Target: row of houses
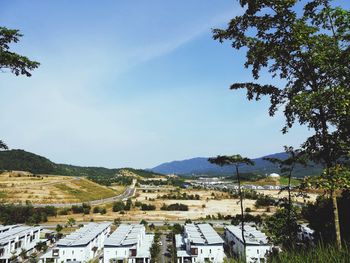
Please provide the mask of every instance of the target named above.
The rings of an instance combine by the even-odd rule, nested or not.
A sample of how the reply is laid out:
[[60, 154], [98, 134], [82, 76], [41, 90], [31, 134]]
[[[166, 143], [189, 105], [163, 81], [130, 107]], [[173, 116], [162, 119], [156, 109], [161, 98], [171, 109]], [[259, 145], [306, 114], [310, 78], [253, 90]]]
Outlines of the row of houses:
[[252, 226], [246, 225], [244, 228], [244, 235], [246, 243], [244, 247], [241, 228], [240, 226], [226, 226], [224, 229], [223, 239], [209, 224], [186, 224], [184, 228], [184, 233], [175, 236], [175, 242], [177, 254], [177, 263], [200, 263], [204, 262], [223, 263], [225, 255], [224, 250], [225, 247], [228, 253], [237, 258], [243, 259], [246, 263], [255, 262], [265, 262], [268, 254], [272, 249], [272, 245], [268, 241], [266, 235]]
[[153, 241], [154, 235], [146, 233], [144, 225], [138, 224], [129, 225], [125, 224], [121, 224], [111, 235], [111, 223], [103, 223], [99, 224], [95, 223], [89, 223], [75, 232], [69, 235], [57, 242], [56, 246], [51, 249], [41, 256], [39, 262], [43, 263], [50, 262], [60, 263], [63, 262], [87, 262], [94, 258], [99, 258], [100, 262], [109, 263], [149, 263], [151, 258], [150, 251]]
[[9, 263], [11, 258], [17, 257], [24, 251], [30, 254], [34, 249], [36, 245], [40, 240], [41, 227], [35, 227], [16, 225], [9, 226], [0, 226], [0, 263]]
[[[61, 239], [41, 256], [38, 262], [43, 263], [51, 262], [58, 263], [64, 262], [77, 263], [87, 262], [93, 259], [98, 259], [102, 263], [150, 263], [151, 257], [150, 251], [154, 240], [154, 235], [146, 233], [145, 226], [140, 224], [121, 224], [111, 235], [111, 223], [90, 223]], [[224, 232], [220, 236], [210, 224], [184, 224], [184, 230], [182, 234], [175, 235], [176, 263], [203, 263], [207, 262], [218, 263], [223, 263], [226, 255], [241, 259], [246, 262], [266, 262], [266, 258], [273, 248], [266, 235], [254, 227], [245, 224], [243, 234], [241, 226], [228, 225], [224, 227]], [[0, 263], [9, 263], [14, 256], [18, 256], [24, 250], [28, 255], [33, 252], [36, 245], [40, 240], [41, 228], [17, 225], [12, 226], [0, 226]], [[312, 240], [313, 231], [305, 225], [302, 225], [301, 240]]]

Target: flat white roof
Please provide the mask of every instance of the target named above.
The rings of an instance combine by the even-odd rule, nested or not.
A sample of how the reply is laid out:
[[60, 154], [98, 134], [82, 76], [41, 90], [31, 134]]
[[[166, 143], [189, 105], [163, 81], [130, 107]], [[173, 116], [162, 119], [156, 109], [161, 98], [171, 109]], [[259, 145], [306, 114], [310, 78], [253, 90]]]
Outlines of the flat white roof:
[[90, 223], [81, 228], [67, 236], [57, 242], [57, 246], [61, 247], [78, 246], [83, 246], [88, 244], [89, 243], [106, 229], [112, 224], [108, 222], [106, 223], [99, 223], [101, 224], [94, 223]]
[[10, 229], [4, 232], [0, 233], [0, 245], [5, 244], [6, 244], [11, 240], [12, 240], [17, 236], [22, 237], [31, 233], [32, 232], [40, 231], [41, 227], [22, 226], [17, 226], [15, 227]]
[[105, 240], [105, 246], [116, 246], [114, 247], [123, 246], [131, 246], [137, 243], [141, 235], [145, 230], [145, 229], [144, 225], [138, 224], [130, 224], [132, 225], [125, 224], [121, 224], [110, 236], [110, 237]]
[[191, 243], [200, 244], [210, 244], [208, 245], [217, 244], [223, 244], [224, 242], [222, 239], [213, 228], [210, 224], [185, 224], [185, 232], [187, 236]]
[[[246, 243], [246, 244], [259, 245], [269, 245], [267, 237], [264, 233], [258, 230], [254, 227], [248, 225], [244, 225], [244, 235]], [[242, 226], [235, 226], [232, 225], [224, 227], [241, 241], [243, 242], [241, 227]]]

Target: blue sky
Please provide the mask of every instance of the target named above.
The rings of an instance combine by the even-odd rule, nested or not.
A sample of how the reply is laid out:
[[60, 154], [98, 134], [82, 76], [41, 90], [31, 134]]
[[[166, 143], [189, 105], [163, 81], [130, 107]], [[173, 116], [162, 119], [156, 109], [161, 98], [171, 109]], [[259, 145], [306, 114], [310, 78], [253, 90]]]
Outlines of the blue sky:
[[[31, 78], [18, 77], [2, 72], [0, 81], [1, 119], [0, 136], [10, 147], [24, 149], [47, 157], [55, 162], [82, 165], [147, 168], [167, 161], [184, 159], [193, 157], [240, 153], [250, 157], [259, 157], [266, 154], [282, 151], [283, 145], [299, 145], [308, 134], [307, 128], [301, 127], [293, 128], [288, 135], [282, 135], [280, 131], [283, 124], [283, 117], [280, 112], [274, 119], [267, 115], [267, 100], [256, 103], [246, 101], [244, 92], [233, 92], [228, 89], [231, 83], [241, 81], [252, 81], [250, 71], [243, 68], [244, 53], [231, 49], [228, 43], [222, 44], [212, 40], [211, 28], [224, 27], [231, 17], [240, 14], [241, 10], [235, 1], [188, 0], [168, 1], [155, 0], [143, 1], [82, 1], [0, 0], [0, 25], [20, 29], [24, 36], [20, 43], [14, 45], [13, 49], [42, 63]], [[263, 75], [260, 81], [264, 83], [275, 82], [269, 75]]]

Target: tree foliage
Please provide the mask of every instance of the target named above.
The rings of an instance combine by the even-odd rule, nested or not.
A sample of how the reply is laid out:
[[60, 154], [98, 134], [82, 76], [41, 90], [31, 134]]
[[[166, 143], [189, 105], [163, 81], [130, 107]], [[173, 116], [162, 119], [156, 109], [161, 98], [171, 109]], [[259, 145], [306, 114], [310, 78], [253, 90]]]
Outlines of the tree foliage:
[[[350, 12], [340, 7], [334, 7], [331, 0], [311, 0], [303, 2], [296, 0], [240, 0], [240, 4], [244, 9], [244, 13], [232, 19], [226, 29], [214, 29], [214, 38], [222, 42], [228, 40], [232, 42], [232, 47], [236, 49], [247, 48], [245, 67], [251, 67], [255, 82], [234, 83], [230, 89], [246, 89], [248, 100], [260, 100], [262, 96], [268, 96], [270, 100], [269, 114], [273, 116], [279, 108], [283, 108], [285, 119], [285, 124], [282, 130], [284, 134], [296, 123], [307, 126], [314, 133], [302, 143], [302, 149], [307, 152], [311, 159], [324, 165], [328, 177], [333, 178], [330, 169], [345, 159], [350, 153], [350, 46]], [[281, 79], [278, 85], [256, 83], [263, 68], [267, 68], [272, 77]], [[337, 222], [337, 209], [334, 191], [330, 192], [333, 197], [334, 217]], [[335, 223], [335, 230], [337, 234], [337, 245], [341, 246], [340, 239], [339, 224]], [[332, 189], [336, 189], [339, 185], [334, 185]], [[329, 183], [337, 183], [335, 179]]]
[[15, 53], [10, 50], [10, 45], [18, 42], [23, 35], [18, 30], [14, 29], [9, 29], [5, 27], [0, 27], [0, 69], [9, 69], [13, 73], [18, 76], [19, 75], [24, 75], [30, 77], [31, 75], [30, 71], [36, 69], [40, 64], [39, 62], [33, 61], [24, 56]]

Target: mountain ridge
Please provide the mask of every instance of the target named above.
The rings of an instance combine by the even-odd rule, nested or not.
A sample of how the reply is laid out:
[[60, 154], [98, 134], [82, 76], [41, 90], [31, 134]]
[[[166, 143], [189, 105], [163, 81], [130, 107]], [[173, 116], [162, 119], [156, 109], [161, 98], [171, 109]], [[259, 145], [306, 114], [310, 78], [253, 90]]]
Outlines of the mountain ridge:
[[114, 176], [117, 174], [124, 174], [123, 171], [127, 170], [141, 177], [154, 177], [154, 175], [158, 175], [157, 173], [140, 169], [136, 169], [127, 167], [123, 168], [111, 168], [88, 166], [81, 166], [66, 164], [60, 164], [53, 162], [47, 158], [21, 149], [13, 149], [11, 150], [0, 151], [0, 170], [19, 171], [25, 171], [30, 172], [34, 174], [44, 174], [76, 176], [98, 177], [103, 176]]
[[[148, 170], [159, 173], [164, 174], [192, 175], [226, 176], [231, 176], [233, 172], [233, 166], [226, 166], [222, 167], [212, 164], [208, 162], [208, 157], [196, 157], [188, 159], [172, 161], [163, 163]], [[257, 174], [264, 175], [272, 173], [279, 173], [280, 169], [277, 164], [272, 163], [263, 159], [263, 158], [270, 157], [282, 159], [286, 159], [288, 156], [285, 152], [276, 153], [267, 155], [257, 158], [252, 159], [255, 164], [254, 166], [242, 165], [239, 170], [243, 173], [252, 173]], [[315, 175], [320, 173], [322, 169], [319, 165], [314, 165], [314, 164], [307, 167], [297, 166], [295, 169], [294, 176], [299, 177], [303, 177], [307, 175]]]

